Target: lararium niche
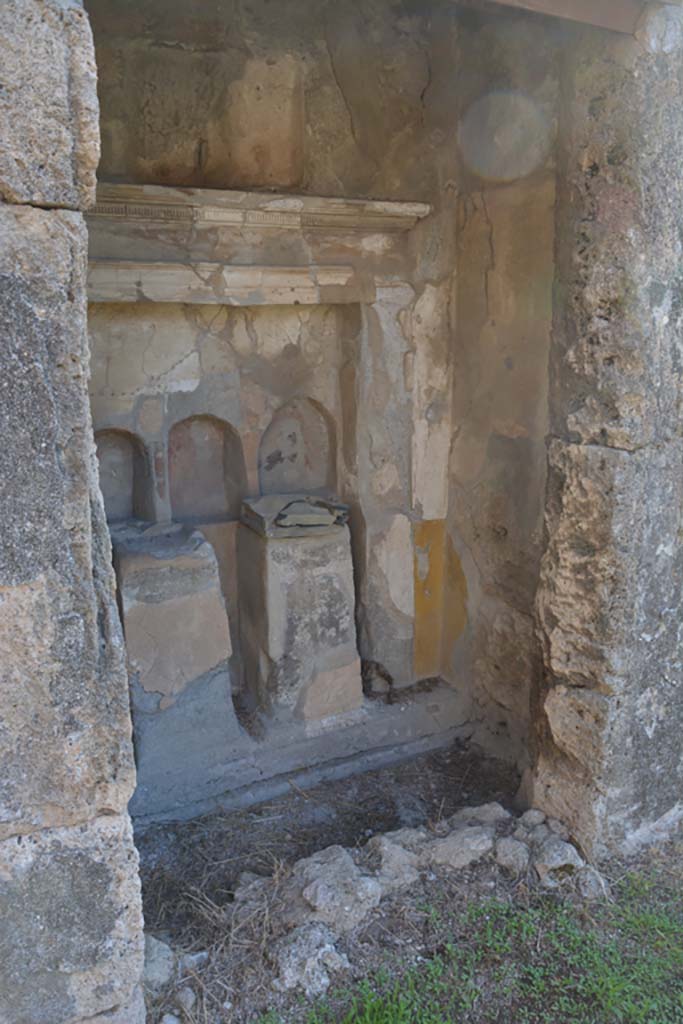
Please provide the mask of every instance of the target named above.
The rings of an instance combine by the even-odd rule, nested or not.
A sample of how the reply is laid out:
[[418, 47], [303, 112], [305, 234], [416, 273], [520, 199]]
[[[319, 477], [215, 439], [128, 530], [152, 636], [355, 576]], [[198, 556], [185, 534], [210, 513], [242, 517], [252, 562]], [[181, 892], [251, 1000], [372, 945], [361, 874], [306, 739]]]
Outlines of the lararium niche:
[[[429, 209], [419, 204], [102, 185], [89, 223], [93, 417], [98, 430], [136, 433], [149, 457], [154, 522], [142, 522], [135, 502], [120, 500], [112, 534], [129, 665], [138, 777], [132, 812], [142, 821], [182, 817], [272, 792], [281, 777], [307, 771], [342, 773], [444, 744], [467, 731], [468, 699], [438, 677], [442, 656], [439, 625], [425, 631], [426, 616], [440, 618], [439, 545], [425, 546], [420, 519], [442, 517], [430, 533], [442, 535], [447, 445], [429, 444], [432, 429], [447, 441], [442, 425], [431, 427], [412, 379], [423, 375], [420, 334], [432, 314], [423, 308], [413, 315], [411, 231]], [[429, 466], [410, 450], [417, 420], [429, 447]], [[400, 691], [400, 700], [377, 685], [376, 667], [385, 665]], [[435, 638], [425, 659], [425, 635]]]
[[99, 467], [100, 487], [102, 492], [107, 520], [111, 523], [137, 518], [143, 520], [153, 518], [153, 506], [151, 492], [151, 476], [145, 451], [139, 439], [125, 430], [104, 430], [96, 433], [95, 438]]
[[172, 519], [186, 523], [211, 522], [236, 519], [239, 515], [241, 501], [246, 492], [246, 474], [241, 442], [238, 434], [230, 425], [212, 416], [193, 416], [174, 424], [169, 433], [169, 482]]

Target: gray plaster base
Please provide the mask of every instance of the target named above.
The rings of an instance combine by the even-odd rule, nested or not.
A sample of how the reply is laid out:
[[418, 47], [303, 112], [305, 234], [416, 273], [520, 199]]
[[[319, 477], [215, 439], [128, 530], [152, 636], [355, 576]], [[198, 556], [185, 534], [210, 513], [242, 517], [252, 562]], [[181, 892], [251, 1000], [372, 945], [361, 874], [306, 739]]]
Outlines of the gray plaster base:
[[359, 710], [317, 723], [278, 724], [271, 727], [263, 738], [257, 740], [244, 730], [226, 742], [224, 758], [201, 785], [201, 797], [185, 771], [193, 753], [177, 749], [175, 758], [145, 765], [145, 784], [134, 795], [130, 808], [138, 830], [156, 822], [185, 820], [216, 809], [230, 809], [270, 799], [288, 789], [291, 781], [308, 785], [357, 773], [450, 744], [457, 738], [466, 738], [472, 731], [470, 700], [445, 683], [439, 683], [430, 688], [402, 691], [400, 700], [392, 704], [367, 699]]

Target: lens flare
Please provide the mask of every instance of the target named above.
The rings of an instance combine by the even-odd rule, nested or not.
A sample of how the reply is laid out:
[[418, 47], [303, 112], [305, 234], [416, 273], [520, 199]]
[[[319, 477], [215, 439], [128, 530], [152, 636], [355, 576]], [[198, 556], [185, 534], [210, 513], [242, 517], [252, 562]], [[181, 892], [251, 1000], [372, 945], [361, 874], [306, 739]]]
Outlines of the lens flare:
[[531, 99], [521, 93], [497, 91], [481, 97], [470, 106], [462, 120], [458, 133], [458, 140], [463, 160], [470, 171], [487, 180], [506, 182], [525, 177], [544, 164], [552, 144], [552, 126], [547, 117]]

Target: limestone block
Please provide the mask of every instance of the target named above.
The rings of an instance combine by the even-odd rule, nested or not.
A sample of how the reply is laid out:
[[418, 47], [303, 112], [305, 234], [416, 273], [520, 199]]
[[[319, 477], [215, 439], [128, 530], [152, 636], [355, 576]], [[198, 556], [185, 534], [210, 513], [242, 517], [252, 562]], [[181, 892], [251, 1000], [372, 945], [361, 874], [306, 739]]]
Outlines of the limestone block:
[[161, 707], [168, 707], [189, 684], [225, 661], [231, 652], [229, 626], [219, 580], [218, 564], [212, 548], [198, 532], [178, 525], [163, 529], [144, 526], [114, 530], [114, 543], [116, 563], [130, 671], [135, 674], [142, 690], [162, 695]]
[[262, 708], [305, 719], [315, 719], [360, 707], [362, 703], [362, 688], [355, 632], [353, 570], [348, 526], [333, 526], [307, 536], [276, 538], [260, 536], [244, 524], [240, 524], [238, 535], [240, 626], [246, 685]]
[[[86, 237], [81, 214], [0, 204], [0, 274], [4, 280], [0, 300], [0, 378], [4, 390], [0, 406], [0, 479], [12, 485], [0, 490], [2, 537], [0, 556], [0, 835], [78, 822], [97, 813], [123, 811], [133, 789], [134, 779], [123, 644], [114, 598], [110, 548], [98, 484], [86, 387], [88, 361], [84, 288]], [[4, 5], [0, 20], [16, 5]]]
[[185, 526], [152, 527], [140, 523], [117, 527], [112, 531], [131, 681], [131, 701], [139, 781], [130, 808], [135, 815], [155, 815], [196, 803], [226, 787], [225, 766], [243, 744], [243, 735], [234, 712], [227, 660], [231, 653], [230, 632], [215, 553], [202, 534]]
[[548, 813], [563, 820], [588, 850], [599, 829], [602, 844], [625, 844], [644, 822], [655, 822], [672, 814], [669, 825], [675, 828], [681, 781], [679, 712], [683, 672], [681, 645], [683, 634], [679, 611], [682, 599], [683, 455], [679, 442], [632, 452], [554, 442], [550, 449], [551, 472], [547, 523], [549, 536], [537, 602], [546, 667], [552, 685], [545, 697], [547, 719], [554, 745], [545, 748], [539, 762], [533, 800]]
[[128, 816], [107, 816], [80, 827], [44, 830], [0, 842], [0, 917], [2, 921], [2, 954], [0, 958], [0, 1019], [6, 1024], [69, 1024], [82, 1018], [109, 1021], [122, 1021], [116, 1010], [127, 1002], [138, 1011], [125, 1022], [143, 1022], [139, 999], [134, 990], [142, 968], [142, 925], [136, 855]]
[[448, 836], [434, 841], [427, 845], [420, 859], [423, 864], [440, 865], [456, 869], [460, 869], [480, 860], [493, 849], [493, 839], [494, 829], [489, 826], [471, 826], [457, 829]]
[[0, 10], [0, 47], [3, 53], [2, 88], [0, 95], [0, 196], [7, 202], [82, 209], [94, 202], [95, 174], [99, 158], [99, 130], [95, 59], [90, 28], [80, 0], [3, 0]]
[[551, 359], [551, 421], [554, 433], [572, 441], [635, 450], [646, 444], [675, 437], [680, 420], [683, 385], [679, 271], [683, 247], [680, 236], [680, 169], [683, 158], [683, 68], [680, 57], [683, 34], [681, 11], [668, 6], [648, 11], [640, 25], [640, 44], [627, 49], [609, 36], [606, 41], [586, 35], [567, 57], [567, 97], [572, 96], [563, 117], [564, 184], [558, 209], [558, 279], [568, 300], [556, 304]]

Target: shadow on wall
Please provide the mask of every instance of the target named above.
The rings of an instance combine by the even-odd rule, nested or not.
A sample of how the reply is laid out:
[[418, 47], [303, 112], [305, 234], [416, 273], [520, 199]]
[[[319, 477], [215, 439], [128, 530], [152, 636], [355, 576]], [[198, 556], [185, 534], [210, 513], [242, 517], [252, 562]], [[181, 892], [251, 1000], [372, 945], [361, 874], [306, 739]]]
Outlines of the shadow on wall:
[[100, 485], [103, 496], [106, 515], [109, 522], [119, 522], [131, 519], [154, 520], [151, 475], [149, 461], [142, 442], [133, 434], [124, 430], [107, 429], [96, 433], [95, 438], [99, 467]]
[[175, 424], [169, 432], [169, 483], [173, 521], [188, 523], [217, 522], [239, 518], [241, 503], [247, 492], [246, 469], [241, 440], [236, 430], [226, 422], [211, 416], [192, 416]]

